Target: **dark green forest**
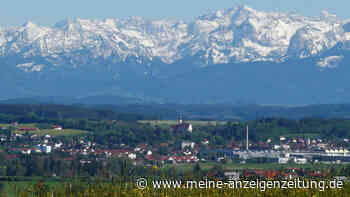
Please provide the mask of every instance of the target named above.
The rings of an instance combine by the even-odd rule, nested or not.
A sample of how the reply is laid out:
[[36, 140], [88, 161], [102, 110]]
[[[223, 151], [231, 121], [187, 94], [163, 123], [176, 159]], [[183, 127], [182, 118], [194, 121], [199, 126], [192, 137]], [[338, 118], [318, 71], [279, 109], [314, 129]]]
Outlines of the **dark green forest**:
[[131, 104], [129, 105], [85, 105], [87, 106], [100, 109], [109, 109], [121, 112], [141, 114], [145, 116], [153, 116], [159, 119], [176, 119], [181, 114], [186, 118], [193, 120], [193, 119], [200, 120], [241, 120], [239, 121], [253, 120], [261, 118], [269, 118], [274, 117], [279, 118], [294, 119], [311, 118], [309, 117], [318, 118], [350, 118], [350, 104], [328, 104], [318, 105], [296, 106], [262, 105], [246, 104], [242, 105], [222, 104], [194, 104], [190, 105], [176, 104]]

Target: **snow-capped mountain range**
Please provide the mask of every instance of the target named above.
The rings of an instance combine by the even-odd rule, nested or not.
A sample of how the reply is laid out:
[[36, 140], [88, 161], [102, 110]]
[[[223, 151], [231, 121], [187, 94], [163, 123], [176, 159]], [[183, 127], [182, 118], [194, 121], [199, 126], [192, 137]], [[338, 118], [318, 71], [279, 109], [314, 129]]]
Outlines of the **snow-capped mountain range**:
[[[131, 57], [135, 59], [137, 63], [142, 64], [146, 63], [151, 64], [155, 58], [163, 63], [170, 64], [192, 56], [197, 64], [202, 66], [216, 64], [262, 61], [272, 61], [279, 62], [289, 58], [304, 58], [317, 55], [322, 52], [333, 47], [338, 43], [350, 42], [350, 34], [343, 29], [347, 22], [333, 15], [323, 11], [321, 16], [312, 18], [293, 14], [257, 11], [246, 6], [242, 6], [229, 9], [217, 11], [203, 15], [190, 22], [166, 20], [149, 20], [137, 17], [132, 17], [125, 19], [88, 20], [82, 19], [61, 21], [51, 27], [42, 26], [29, 22], [20, 27], [0, 28], [0, 57], [15, 56], [19, 58], [16, 66], [26, 71], [38, 72], [46, 67], [70, 64], [74, 67], [99, 59], [110, 59], [115, 63], [124, 62]], [[32, 61], [39, 57], [45, 59], [46, 63]], [[82, 52], [85, 55], [76, 56]]]
[[138, 17], [122, 19], [88, 20], [84, 19], [64, 20], [50, 27], [28, 22], [18, 27], [0, 28], [0, 91], [5, 92], [0, 99], [5, 98], [36, 96], [77, 96], [81, 97], [110, 94], [165, 102], [169, 101], [193, 103], [234, 102], [238, 100], [268, 104], [292, 104], [344, 102], [350, 99], [350, 81], [347, 76], [350, 71], [346, 64], [350, 59], [350, 21], [341, 19], [335, 15], [324, 11], [317, 17], [306, 17], [293, 13], [261, 12], [246, 6], [240, 6], [229, 9], [214, 11], [200, 16], [189, 22], [170, 20], [150, 20]]

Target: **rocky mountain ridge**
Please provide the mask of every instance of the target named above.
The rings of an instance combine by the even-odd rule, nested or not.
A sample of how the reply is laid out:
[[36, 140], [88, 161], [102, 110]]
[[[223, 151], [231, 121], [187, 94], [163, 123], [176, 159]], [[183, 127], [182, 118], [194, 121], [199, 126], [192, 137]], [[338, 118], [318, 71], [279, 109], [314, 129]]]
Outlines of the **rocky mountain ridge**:
[[[291, 14], [257, 11], [246, 6], [242, 6], [224, 10], [220, 10], [197, 17], [194, 21], [189, 22], [166, 20], [149, 20], [138, 17], [132, 17], [125, 19], [90, 20], [82, 19], [60, 21], [52, 27], [39, 26], [29, 21], [21, 27], [0, 28], [0, 57], [17, 56], [16, 66], [26, 71], [36, 72], [56, 66], [68, 65], [72, 67], [77, 67], [88, 63], [108, 60], [114, 63], [125, 63], [131, 58], [135, 63], [152, 65], [156, 61], [167, 64], [172, 64], [187, 58], [192, 58], [195, 64], [203, 67], [213, 64], [219, 64], [264, 61], [280, 62], [288, 58], [305, 58], [317, 55], [339, 43], [350, 43], [350, 34], [343, 27], [348, 23], [324, 11], [320, 17], [309, 18], [295, 14]], [[34, 61], [40, 57], [40, 62]]]

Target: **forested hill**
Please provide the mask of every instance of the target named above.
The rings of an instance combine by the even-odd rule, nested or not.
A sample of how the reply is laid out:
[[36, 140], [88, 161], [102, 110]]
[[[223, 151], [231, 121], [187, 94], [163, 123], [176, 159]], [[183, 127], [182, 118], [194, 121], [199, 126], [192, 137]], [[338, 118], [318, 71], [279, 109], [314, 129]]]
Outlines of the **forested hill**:
[[296, 106], [280, 106], [246, 105], [240, 105], [220, 104], [206, 105], [202, 104], [194, 105], [168, 104], [137, 104], [133, 105], [105, 105], [107, 106], [99, 105], [94, 105], [93, 108], [110, 109], [122, 112], [126, 112], [140, 114], [144, 116], [149, 116], [156, 117], [159, 119], [175, 119], [180, 115], [187, 119], [206, 120], [254, 120], [262, 118], [283, 118], [292, 119], [315, 118], [343, 118], [347, 119], [350, 118], [350, 104], [330, 104], [318, 105]]
[[[78, 119], [101, 120], [114, 120], [131, 121], [135, 121], [145, 119], [144, 116], [132, 113], [121, 113], [114, 110], [104, 109], [96, 109], [79, 106], [67, 105], [41, 104], [0, 104], [0, 109], [1, 121], [6, 122], [17, 120], [21, 120], [21, 122], [28, 122], [39, 121], [43, 119], [57, 119], [55, 120], [64, 119]], [[149, 119], [153, 117], [148, 117]]]
[[60, 119], [80, 119], [103, 120], [114, 120], [133, 121], [147, 119], [158, 119], [163, 120], [176, 119], [181, 115], [184, 119], [193, 120], [238, 120], [242, 121], [249, 120], [254, 120], [262, 118], [283, 118], [292, 119], [315, 118], [339, 118], [350, 119], [350, 104], [329, 104], [319, 105], [297, 106], [274, 106], [252, 105], [241, 105], [219, 104], [208, 105], [202, 104], [193, 105], [173, 104], [125, 104], [115, 105], [75, 104], [66, 105], [58, 104], [44, 104], [33, 100], [33, 102], [23, 104], [19, 102], [18, 104], [0, 104], [0, 114], [21, 117], [37, 118]]

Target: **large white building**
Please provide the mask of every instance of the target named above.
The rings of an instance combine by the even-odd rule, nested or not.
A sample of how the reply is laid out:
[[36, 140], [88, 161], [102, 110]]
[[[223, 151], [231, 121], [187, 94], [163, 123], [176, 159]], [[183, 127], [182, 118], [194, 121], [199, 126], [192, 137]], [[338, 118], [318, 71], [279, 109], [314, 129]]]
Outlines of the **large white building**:
[[52, 146], [51, 146], [44, 144], [39, 144], [38, 146], [37, 144], [34, 148], [35, 152], [40, 153], [40, 152], [47, 153], [51, 153], [52, 151]]
[[183, 149], [187, 147], [192, 148], [193, 149], [195, 145], [195, 143], [193, 142], [182, 142], [181, 145], [182, 150]]

